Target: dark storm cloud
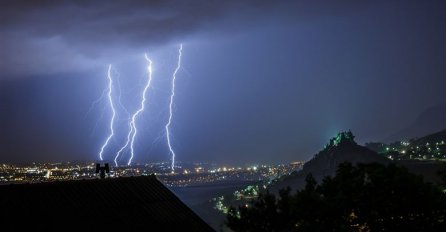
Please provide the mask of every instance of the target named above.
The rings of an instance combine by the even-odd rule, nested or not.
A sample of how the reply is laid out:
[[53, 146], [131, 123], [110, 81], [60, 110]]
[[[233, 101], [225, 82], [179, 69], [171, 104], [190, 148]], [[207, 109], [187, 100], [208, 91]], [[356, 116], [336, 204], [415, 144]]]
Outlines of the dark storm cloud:
[[19, 3], [15, 2], [3, 8], [2, 27], [9, 31], [21, 30], [26, 29], [31, 36], [50, 37], [62, 35], [68, 40], [97, 43], [102, 42], [119, 41], [124, 38], [131, 42], [151, 42], [167, 38], [174, 34], [192, 30], [220, 16], [230, 4], [217, 4], [209, 1], [193, 4], [181, 2], [157, 1], [107, 1], [86, 3], [82, 2], [60, 2], [48, 1], [41, 4], [26, 1]]
[[[103, 56], [115, 52], [122, 54], [126, 52], [131, 48], [142, 46], [151, 46], [168, 42], [203, 28], [212, 27], [211, 24], [223, 18], [232, 11], [238, 11], [242, 15], [247, 12], [252, 13], [263, 8], [268, 8], [270, 2], [264, 1], [258, 1], [252, 8], [249, 1], [218, 2], [214, 1], [99, 1], [92, 2], [82, 1], [10, 1], [2, 3], [0, 9], [0, 31], [2, 35], [0, 54], [2, 58], [0, 69], [7, 74], [27, 74], [59, 72], [94, 66], [95, 62]], [[49, 65], [61, 59], [68, 61], [56, 66]]]
[[224, 33], [240, 31], [250, 27], [258, 25], [274, 17], [288, 19], [316, 17], [336, 12], [341, 13], [349, 12], [361, 5], [356, 1], [338, 1], [334, 3], [330, 1], [318, 1], [318, 5], [310, 1], [279, 1], [257, 0], [233, 1], [211, 1], [207, 0], [195, 1], [51, 1], [2, 1], [0, 9], [0, 55], [2, 59], [0, 67], [4, 75], [18, 75], [43, 74], [87, 69], [105, 63], [100, 58], [121, 56], [142, 47], [150, 47], [175, 41], [201, 31], [216, 33]]

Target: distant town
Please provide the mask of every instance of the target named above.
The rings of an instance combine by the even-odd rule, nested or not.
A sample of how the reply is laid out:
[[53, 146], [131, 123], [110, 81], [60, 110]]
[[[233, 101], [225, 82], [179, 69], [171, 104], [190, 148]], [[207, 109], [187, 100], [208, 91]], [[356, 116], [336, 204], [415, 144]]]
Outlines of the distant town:
[[[286, 164], [272, 165], [263, 165], [239, 166], [235, 167], [229, 166], [221, 166], [211, 163], [197, 163], [177, 162], [174, 173], [171, 169], [170, 163], [165, 162], [138, 164], [127, 166], [112, 167], [108, 176], [111, 178], [133, 176], [156, 175], [158, 179], [168, 186], [175, 187], [180, 187], [231, 181], [262, 181], [268, 183], [283, 176], [299, 170], [303, 167], [304, 161], [297, 161]], [[39, 163], [33, 163], [26, 165], [0, 164], [0, 184], [17, 183], [31, 183], [61, 180], [76, 180], [98, 178], [96, 171], [96, 162], [90, 161], [88, 162]], [[446, 130], [444, 130], [421, 138], [405, 141], [397, 141], [391, 144], [377, 143], [366, 143], [365, 146], [383, 156], [392, 160], [427, 160], [446, 161], [446, 146], [445, 142], [446, 134]], [[336, 144], [338, 138], [334, 137], [330, 143]]]
[[[289, 174], [302, 168], [304, 162], [298, 161], [292, 163], [276, 165], [256, 165], [241, 167], [219, 166], [215, 164], [205, 163], [190, 163], [178, 162], [174, 172], [171, 172], [170, 163], [165, 162], [155, 163], [139, 164], [128, 166], [112, 167], [108, 176], [112, 178], [134, 176], [154, 175], [167, 186], [180, 187], [223, 182], [230, 181], [259, 181], [272, 180], [281, 176]], [[34, 163], [27, 165], [0, 164], [0, 184], [17, 183], [32, 183], [65, 180], [77, 180], [98, 178], [95, 162], [67, 162], [65, 163]]]
[[436, 133], [431, 134], [421, 138], [416, 138], [405, 141], [397, 141], [389, 144], [374, 142], [376, 143], [366, 143], [365, 146], [370, 149], [392, 160], [427, 160], [442, 161], [446, 161], [446, 130], [443, 130]]

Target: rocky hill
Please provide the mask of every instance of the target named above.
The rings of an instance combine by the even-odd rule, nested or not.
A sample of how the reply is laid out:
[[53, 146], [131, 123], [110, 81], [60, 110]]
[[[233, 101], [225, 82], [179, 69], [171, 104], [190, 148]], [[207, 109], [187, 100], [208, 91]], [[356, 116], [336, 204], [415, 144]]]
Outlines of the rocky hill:
[[339, 164], [347, 161], [353, 164], [362, 163], [372, 163], [374, 162], [386, 164], [392, 161], [365, 147], [358, 145], [354, 140], [354, 135], [350, 132], [342, 132], [330, 140], [329, 144], [327, 144], [323, 150], [318, 153], [309, 161], [305, 163], [302, 170], [292, 175], [283, 178], [271, 185], [270, 191], [274, 192], [289, 185], [293, 189], [301, 189], [305, 184], [305, 178], [310, 172], [314, 177], [320, 183], [325, 176], [332, 176], [334, 175]]

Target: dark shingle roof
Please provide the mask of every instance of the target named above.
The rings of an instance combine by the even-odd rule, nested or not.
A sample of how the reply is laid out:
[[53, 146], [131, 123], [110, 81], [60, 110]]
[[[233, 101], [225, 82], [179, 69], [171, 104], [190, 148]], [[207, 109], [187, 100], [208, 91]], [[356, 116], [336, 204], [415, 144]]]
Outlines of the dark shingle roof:
[[[213, 229], [208, 225], [183, 203], [167, 188], [153, 176], [137, 177], [66, 181], [32, 184], [20, 184], [0, 186], [0, 223], [2, 227], [17, 230], [28, 228], [51, 230], [61, 229], [61, 227], [91, 231], [95, 230], [114, 231], [119, 228], [134, 229], [142, 229], [146, 231], [213, 231]], [[23, 222], [18, 224], [13, 221]]]

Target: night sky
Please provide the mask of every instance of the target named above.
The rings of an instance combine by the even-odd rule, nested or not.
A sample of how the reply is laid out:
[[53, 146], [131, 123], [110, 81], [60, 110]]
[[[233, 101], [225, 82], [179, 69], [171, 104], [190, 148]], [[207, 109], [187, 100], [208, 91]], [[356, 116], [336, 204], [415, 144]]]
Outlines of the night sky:
[[[114, 66], [116, 102], [119, 98], [122, 104], [117, 105], [116, 135], [104, 154], [110, 160], [123, 143], [128, 130], [126, 110], [132, 113], [138, 108], [146, 76], [146, 51], [153, 60], [153, 82], [147, 96], [146, 110], [137, 120], [139, 130], [135, 143], [135, 162], [170, 161], [163, 127], [167, 121], [171, 76], [175, 68], [179, 44], [183, 43], [183, 64], [177, 76], [173, 124], [173, 145], [179, 161], [205, 161], [226, 164], [247, 164], [280, 163], [308, 159], [339, 131], [351, 129], [360, 143], [380, 140], [410, 124], [426, 108], [446, 102], [446, 1], [319, 1], [307, 0], [285, 1], [90, 1], [7, 1], [0, 2], [0, 162], [96, 160], [102, 144], [108, 135], [110, 111], [106, 98], [100, 98], [107, 86], [107, 70], [109, 63]], [[121, 163], [129, 156], [127, 152]]]

